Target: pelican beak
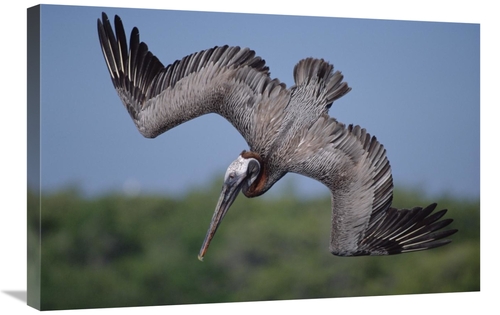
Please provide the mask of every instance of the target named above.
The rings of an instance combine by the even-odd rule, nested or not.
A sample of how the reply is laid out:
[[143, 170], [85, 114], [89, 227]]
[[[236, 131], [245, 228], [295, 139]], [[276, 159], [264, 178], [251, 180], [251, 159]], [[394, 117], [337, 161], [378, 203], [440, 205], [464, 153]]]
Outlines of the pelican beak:
[[214, 236], [217, 229], [228, 210], [234, 201], [236, 197], [240, 191], [243, 182], [246, 177], [246, 173], [232, 173], [231, 176], [226, 176], [222, 190], [214, 213], [208, 230], [201, 248], [198, 257], [198, 259], [202, 262], [211, 241]]

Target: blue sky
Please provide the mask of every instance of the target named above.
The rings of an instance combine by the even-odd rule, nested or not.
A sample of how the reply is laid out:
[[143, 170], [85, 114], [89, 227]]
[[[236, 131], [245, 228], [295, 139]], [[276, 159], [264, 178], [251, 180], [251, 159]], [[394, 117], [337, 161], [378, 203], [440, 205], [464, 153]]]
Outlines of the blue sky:
[[[447, 193], [469, 197], [479, 197], [479, 24], [419, 22], [246, 14], [60, 6], [42, 6], [42, 188], [48, 191], [61, 188], [68, 184], [77, 184], [88, 194], [99, 194], [110, 190], [152, 192], [177, 194], [191, 187], [201, 188], [215, 178], [222, 178], [226, 167], [248, 145], [226, 120], [214, 114], [198, 118], [173, 129], [153, 140], [143, 138], [136, 129], [114, 90], [101, 53], [97, 36], [96, 21], [104, 10], [111, 17], [121, 15], [127, 34], [136, 25], [142, 38], [165, 65], [190, 53], [218, 45], [228, 44], [250, 47], [266, 60], [272, 75], [289, 85], [293, 84], [292, 69], [300, 59], [311, 56], [330, 60], [343, 74], [353, 90], [333, 105], [329, 113], [344, 123], [358, 124], [377, 137], [387, 150], [396, 185], [418, 188], [432, 195]], [[272, 191], [278, 192], [291, 182], [305, 196], [329, 193], [326, 187], [310, 179], [289, 173]]]
[[[330, 115], [345, 123], [358, 124], [377, 137], [387, 150], [396, 186], [418, 188], [431, 195], [449, 193], [458, 196], [479, 197], [479, 30], [479, 24], [422, 22], [248, 14], [216, 13], [158, 10], [60, 6], [42, 6], [42, 128], [41, 133], [42, 155], [42, 188], [49, 192], [69, 184], [78, 184], [87, 194], [98, 194], [111, 190], [120, 190], [177, 194], [191, 187], [202, 187], [218, 176], [221, 182], [226, 167], [247, 145], [237, 131], [224, 119], [214, 114], [201, 117], [173, 129], [153, 140], [144, 138], [139, 134], [113, 88], [100, 50], [95, 23], [103, 10], [111, 17], [121, 15], [127, 35], [137, 25], [142, 38], [165, 65], [188, 54], [217, 45], [249, 46], [265, 59], [271, 73], [289, 86], [293, 85], [292, 69], [300, 59], [311, 56], [329, 60], [342, 72], [353, 91], [332, 105]], [[329, 193], [326, 187], [310, 179], [297, 175], [289, 174], [270, 190], [278, 192], [292, 181], [300, 195], [307, 196]]]

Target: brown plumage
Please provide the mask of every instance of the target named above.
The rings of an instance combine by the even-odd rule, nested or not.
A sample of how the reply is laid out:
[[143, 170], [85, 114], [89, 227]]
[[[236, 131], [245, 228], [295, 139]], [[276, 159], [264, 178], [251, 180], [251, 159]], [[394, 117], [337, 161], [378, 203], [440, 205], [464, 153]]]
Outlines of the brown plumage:
[[128, 45], [121, 19], [115, 15], [115, 34], [105, 13], [98, 20], [98, 34], [103, 53], [114, 87], [141, 134], [146, 137], [153, 138], [186, 121], [208, 113], [216, 113], [224, 117], [242, 134], [249, 146], [249, 150], [243, 151], [229, 167], [225, 175], [223, 189], [199, 256], [202, 259], [221, 221], [240, 190], [249, 198], [263, 194], [288, 172], [298, 173], [318, 180], [330, 188], [332, 204], [332, 223], [330, 250], [333, 254], [343, 256], [372, 255], [387, 255], [434, 248], [451, 242], [447, 238], [458, 230], [441, 230], [451, 223], [451, 219], [440, 220], [447, 210], [434, 213], [436, 203], [425, 208], [399, 209], [391, 208], [393, 184], [390, 165], [383, 145], [360, 126], [346, 126], [327, 114], [332, 103], [352, 90], [343, 79], [343, 75], [323, 59], [307, 58], [300, 61], [293, 70], [295, 85], [288, 89], [279, 80], [270, 78], [269, 71], [263, 59], [247, 48], [225, 46], [212, 48], [189, 55], [165, 67], [148, 49], [147, 44], [140, 42], [138, 28], [133, 28]]

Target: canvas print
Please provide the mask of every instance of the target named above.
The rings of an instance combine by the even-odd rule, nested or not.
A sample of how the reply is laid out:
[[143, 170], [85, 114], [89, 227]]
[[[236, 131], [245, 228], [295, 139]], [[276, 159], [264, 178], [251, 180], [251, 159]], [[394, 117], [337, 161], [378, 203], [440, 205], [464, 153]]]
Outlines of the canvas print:
[[475, 24], [160, 10], [42, 5], [28, 10], [28, 305], [44, 310], [279, 300], [479, 291], [479, 25]]

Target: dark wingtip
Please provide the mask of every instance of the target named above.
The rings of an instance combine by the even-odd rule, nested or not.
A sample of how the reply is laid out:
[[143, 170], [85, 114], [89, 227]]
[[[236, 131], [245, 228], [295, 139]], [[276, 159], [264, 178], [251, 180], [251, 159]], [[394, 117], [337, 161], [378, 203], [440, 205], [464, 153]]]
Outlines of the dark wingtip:
[[434, 213], [438, 203], [433, 203], [424, 208], [420, 207], [415, 207], [410, 210], [390, 208], [385, 214], [385, 218], [376, 226], [374, 226], [375, 230], [370, 232], [370, 236], [364, 239], [360, 244], [364, 247], [364, 252], [359, 254], [380, 255], [391, 255], [435, 248], [451, 243], [451, 240], [445, 239], [459, 231], [456, 229], [442, 230], [453, 222], [452, 218], [440, 219], [447, 213], [447, 209], [440, 210]]

